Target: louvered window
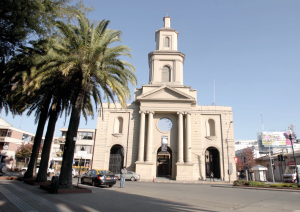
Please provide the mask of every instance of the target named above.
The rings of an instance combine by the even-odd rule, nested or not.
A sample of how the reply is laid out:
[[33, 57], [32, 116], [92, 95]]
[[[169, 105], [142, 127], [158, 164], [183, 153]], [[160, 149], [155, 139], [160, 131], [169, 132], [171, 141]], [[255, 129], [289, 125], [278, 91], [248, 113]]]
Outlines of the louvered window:
[[168, 66], [164, 66], [162, 69], [162, 82], [170, 82], [170, 68]]
[[164, 47], [169, 47], [169, 38], [167, 37], [165, 38]]

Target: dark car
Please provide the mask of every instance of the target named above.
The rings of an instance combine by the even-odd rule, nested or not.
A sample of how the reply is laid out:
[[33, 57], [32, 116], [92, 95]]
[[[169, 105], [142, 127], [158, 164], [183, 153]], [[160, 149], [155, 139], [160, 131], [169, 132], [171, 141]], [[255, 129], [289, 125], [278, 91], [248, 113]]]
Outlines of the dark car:
[[81, 177], [81, 182], [82, 184], [87, 183], [91, 184], [93, 186], [107, 186], [112, 187], [115, 183], [116, 185], [117, 178], [113, 173], [108, 170], [92, 169], [93, 170], [89, 170], [85, 175]]
[[1, 163], [0, 166], [0, 176], [1, 176], [7, 173], [7, 166], [3, 163]]

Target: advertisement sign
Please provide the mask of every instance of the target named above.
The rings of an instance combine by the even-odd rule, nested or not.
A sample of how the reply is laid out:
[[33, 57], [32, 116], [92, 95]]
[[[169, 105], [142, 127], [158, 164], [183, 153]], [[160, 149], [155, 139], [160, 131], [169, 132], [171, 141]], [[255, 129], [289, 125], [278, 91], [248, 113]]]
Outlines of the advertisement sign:
[[161, 149], [161, 151], [165, 151], [166, 152], [167, 151], [168, 141], [168, 136], [162, 136]]
[[295, 166], [295, 161], [289, 161], [287, 164], [287, 166]]
[[86, 158], [87, 156], [87, 151], [78, 151], [77, 153], [77, 157], [79, 157]]
[[261, 133], [262, 141], [262, 145], [266, 146], [275, 147], [291, 147], [291, 141], [283, 134], [288, 134], [284, 132], [263, 132]]

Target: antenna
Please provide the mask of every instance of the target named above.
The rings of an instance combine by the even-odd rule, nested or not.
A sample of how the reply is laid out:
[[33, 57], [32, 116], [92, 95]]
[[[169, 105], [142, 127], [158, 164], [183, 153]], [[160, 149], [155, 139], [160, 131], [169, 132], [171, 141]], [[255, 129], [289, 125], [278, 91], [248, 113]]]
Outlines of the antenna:
[[215, 78], [214, 80], [214, 99], [213, 106], [216, 106], [215, 101]]
[[261, 116], [262, 128], [264, 132], [263, 118], [262, 114], [260, 114]]

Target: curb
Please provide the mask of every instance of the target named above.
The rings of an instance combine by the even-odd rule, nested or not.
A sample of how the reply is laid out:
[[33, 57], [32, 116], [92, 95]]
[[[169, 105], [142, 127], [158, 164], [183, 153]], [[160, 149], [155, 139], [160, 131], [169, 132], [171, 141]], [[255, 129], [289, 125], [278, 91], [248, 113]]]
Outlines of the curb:
[[272, 191], [276, 191], [291, 192], [300, 192], [300, 188], [299, 190], [289, 189], [283, 189], [269, 188], [265, 188], [253, 187], [237, 186], [230, 186], [222, 185], [224, 186], [220, 185], [211, 185], [211, 187], [215, 187], [228, 188], [246, 189], [259, 190]]
[[232, 183], [222, 182], [217, 182], [215, 183], [203, 181], [185, 181], [187, 182], [183, 181], [169, 180], [163, 181], [165, 180], [156, 180], [153, 182], [153, 180], [138, 180], [137, 182], [151, 183], [161, 183], [178, 184], [191, 184], [208, 185], [222, 185], [226, 186], [228, 185], [232, 185]]

